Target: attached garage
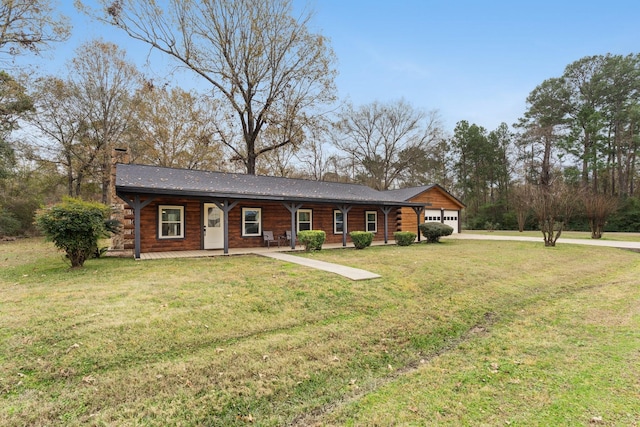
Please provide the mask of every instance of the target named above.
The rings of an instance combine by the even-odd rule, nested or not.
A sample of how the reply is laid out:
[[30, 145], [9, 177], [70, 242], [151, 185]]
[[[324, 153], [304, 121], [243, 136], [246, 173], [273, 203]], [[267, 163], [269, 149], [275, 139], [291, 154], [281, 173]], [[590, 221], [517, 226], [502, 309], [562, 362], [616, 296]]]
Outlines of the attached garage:
[[398, 218], [397, 220], [399, 228], [405, 231], [417, 231], [418, 223], [431, 222], [440, 222], [451, 226], [456, 234], [461, 232], [460, 214], [465, 205], [441, 186], [434, 183], [434, 185], [395, 190], [388, 190], [396, 197], [405, 201], [417, 202], [425, 204], [425, 209], [417, 216], [414, 209], [404, 207], [398, 209]]
[[442, 210], [426, 209], [424, 213], [424, 222], [440, 222], [450, 226], [454, 229], [454, 233], [460, 233], [459, 215], [459, 211], [455, 210]]

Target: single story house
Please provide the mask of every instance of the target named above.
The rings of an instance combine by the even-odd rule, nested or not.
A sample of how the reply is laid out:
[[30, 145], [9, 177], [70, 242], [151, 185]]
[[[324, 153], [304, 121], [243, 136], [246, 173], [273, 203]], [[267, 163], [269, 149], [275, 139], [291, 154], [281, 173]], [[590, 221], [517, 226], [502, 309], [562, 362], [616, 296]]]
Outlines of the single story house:
[[[295, 249], [296, 235], [301, 230], [325, 230], [327, 243], [341, 243], [346, 246], [348, 232], [359, 230], [374, 232], [376, 240], [387, 242], [395, 231], [417, 231], [417, 224], [424, 219], [425, 209], [441, 208], [444, 202], [436, 205], [427, 199], [451, 201], [456, 200], [439, 186], [423, 187], [406, 194], [400, 191], [378, 191], [363, 185], [171, 168], [122, 163], [115, 163], [112, 175], [114, 192], [112, 206], [120, 206], [122, 212], [119, 219], [124, 223], [124, 235], [120, 237], [121, 249], [133, 249], [136, 259], [144, 252], [222, 249], [256, 247], [265, 245], [265, 233], [289, 238], [286, 243]], [[412, 200], [403, 199], [408, 194]], [[463, 206], [458, 202], [458, 212]]]

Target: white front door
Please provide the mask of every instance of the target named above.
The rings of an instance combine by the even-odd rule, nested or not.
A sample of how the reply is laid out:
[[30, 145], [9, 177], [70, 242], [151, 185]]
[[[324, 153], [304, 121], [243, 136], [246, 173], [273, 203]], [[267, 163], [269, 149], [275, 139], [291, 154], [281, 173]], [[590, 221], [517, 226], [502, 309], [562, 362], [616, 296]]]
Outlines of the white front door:
[[204, 203], [204, 249], [222, 249], [224, 246], [224, 218], [222, 210], [220, 209], [214, 204]]

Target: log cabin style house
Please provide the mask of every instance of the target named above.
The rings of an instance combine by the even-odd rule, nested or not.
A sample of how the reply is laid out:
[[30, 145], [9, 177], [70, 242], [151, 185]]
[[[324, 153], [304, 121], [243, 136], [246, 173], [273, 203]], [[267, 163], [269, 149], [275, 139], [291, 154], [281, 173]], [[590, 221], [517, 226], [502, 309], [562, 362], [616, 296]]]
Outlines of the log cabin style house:
[[122, 213], [118, 217], [124, 225], [123, 234], [113, 239], [112, 249], [133, 249], [136, 258], [140, 258], [140, 253], [188, 250], [222, 249], [226, 255], [230, 248], [245, 248], [265, 246], [265, 231], [295, 249], [297, 233], [302, 230], [325, 230], [327, 243], [341, 243], [346, 247], [348, 234], [352, 231], [372, 231], [375, 240], [387, 243], [395, 231], [407, 231], [418, 232], [418, 223], [424, 222], [426, 209], [448, 210], [455, 211], [457, 218], [464, 205], [438, 185], [405, 190], [379, 191], [363, 185], [170, 168], [122, 163], [116, 163], [112, 174], [114, 193], [111, 205]]

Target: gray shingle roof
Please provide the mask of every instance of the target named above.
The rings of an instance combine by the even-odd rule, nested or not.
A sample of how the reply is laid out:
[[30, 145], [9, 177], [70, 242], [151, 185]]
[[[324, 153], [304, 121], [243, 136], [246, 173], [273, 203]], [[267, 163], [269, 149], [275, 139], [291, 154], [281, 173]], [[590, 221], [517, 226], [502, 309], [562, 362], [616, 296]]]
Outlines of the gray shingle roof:
[[463, 202], [458, 199], [441, 186], [437, 184], [432, 184], [423, 186], [392, 190], [385, 191], [390, 194], [394, 197], [403, 200], [409, 200], [418, 195], [426, 191], [436, 188], [440, 189], [463, 207], [465, 206]]
[[396, 198], [403, 200], [408, 200], [434, 187], [434, 185], [429, 185], [425, 186], [415, 187], [400, 189], [390, 190], [384, 191], [391, 195]]
[[374, 204], [394, 206], [421, 206], [422, 204], [409, 202], [402, 198], [403, 194], [390, 191], [379, 191], [363, 185], [275, 177], [169, 168], [130, 164], [118, 164], [116, 172], [116, 188], [118, 192], [188, 196], [264, 200], [291, 201], [306, 201], [359, 204]]

